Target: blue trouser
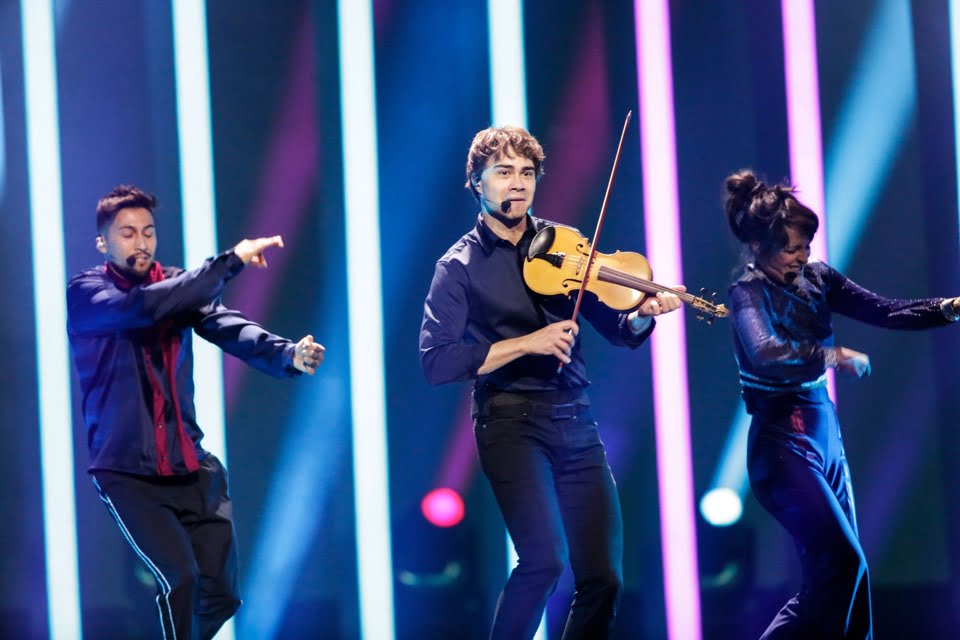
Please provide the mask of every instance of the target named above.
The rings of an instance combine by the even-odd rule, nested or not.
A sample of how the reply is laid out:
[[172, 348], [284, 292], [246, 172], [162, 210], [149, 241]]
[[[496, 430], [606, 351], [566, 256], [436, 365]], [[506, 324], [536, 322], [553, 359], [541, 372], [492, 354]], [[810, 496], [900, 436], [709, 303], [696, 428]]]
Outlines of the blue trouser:
[[608, 638], [611, 634], [622, 590], [623, 524], [614, 480], [589, 405], [582, 402], [531, 402], [528, 395], [497, 394], [476, 403], [474, 417], [475, 432], [481, 465], [493, 490], [519, 558], [499, 598], [490, 636], [491, 640], [522, 640], [534, 637], [546, 603], [568, 561], [574, 573], [575, 594], [563, 636], [563, 640]]
[[763, 640], [802, 639], [872, 639], [871, 602], [867, 563], [858, 538], [853, 493], [835, 408], [824, 388], [797, 393], [770, 395], [749, 391], [745, 394], [748, 409], [753, 416], [749, 437], [747, 465], [752, 489], [759, 503], [784, 526], [794, 539], [801, 560], [803, 583], [800, 592], [782, 608], [762, 636]]
[[102, 499], [130, 545], [152, 573], [157, 583], [157, 601], [163, 638], [182, 640], [208, 640], [239, 608], [237, 551], [226, 473], [218, 459], [210, 453], [201, 462], [197, 472], [184, 476], [149, 478], [105, 471], [95, 471], [95, 483]]

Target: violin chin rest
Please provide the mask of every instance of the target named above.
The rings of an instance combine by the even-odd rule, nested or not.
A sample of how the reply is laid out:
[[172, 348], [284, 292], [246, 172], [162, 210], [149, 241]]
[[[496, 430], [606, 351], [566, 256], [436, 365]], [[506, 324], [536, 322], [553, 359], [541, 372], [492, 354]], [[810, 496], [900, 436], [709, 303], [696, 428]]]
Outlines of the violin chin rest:
[[532, 260], [539, 255], [548, 253], [555, 241], [556, 233], [554, 226], [547, 226], [538, 232], [530, 244], [528, 250], [527, 261]]

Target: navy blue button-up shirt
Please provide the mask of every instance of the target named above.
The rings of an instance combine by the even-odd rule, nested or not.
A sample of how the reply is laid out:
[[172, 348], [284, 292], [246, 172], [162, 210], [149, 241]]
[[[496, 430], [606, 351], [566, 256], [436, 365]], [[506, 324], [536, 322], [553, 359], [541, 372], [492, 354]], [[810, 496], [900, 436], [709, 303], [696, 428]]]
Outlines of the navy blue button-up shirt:
[[[478, 389], [521, 393], [583, 388], [589, 384], [579, 335], [572, 350], [571, 361], [558, 373], [558, 360], [553, 356], [531, 355], [523, 356], [484, 376], [477, 375], [493, 343], [526, 335], [550, 324], [571, 318], [575, 300], [564, 296], [542, 296], [529, 290], [523, 281], [522, 260], [531, 239], [539, 230], [552, 223], [528, 215], [528, 229], [517, 246], [497, 236], [485, 225], [481, 216], [476, 226], [451, 247], [438, 262], [425, 304], [420, 339], [420, 359], [427, 379], [432, 385], [474, 379]], [[653, 330], [654, 322], [643, 333], [635, 334], [630, 330], [627, 314], [609, 309], [588, 292], [581, 306], [581, 314], [612, 344], [635, 348], [645, 341]]]
[[[226, 308], [218, 301], [225, 284], [245, 266], [231, 250], [207, 261], [193, 272], [164, 266], [165, 280], [128, 287], [119, 286], [103, 266], [85, 270], [70, 279], [67, 289], [68, 333], [81, 389], [83, 415], [88, 428], [89, 470], [110, 470], [149, 476], [166, 475], [168, 466], [174, 475], [187, 472], [171, 395], [176, 393], [181, 421], [198, 461], [208, 454], [200, 445], [203, 433], [195, 420], [192, 339], [193, 332], [264, 372], [279, 377], [301, 374], [293, 366], [295, 343], [268, 332], [238, 312]], [[180, 347], [171, 387], [159, 357], [155, 357], [155, 328], [160, 326], [180, 336]], [[154, 424], [154, 381], [166, 399], [163, 428]], [[158, 438], [164, 438], [168, 460], [159, 460]]]

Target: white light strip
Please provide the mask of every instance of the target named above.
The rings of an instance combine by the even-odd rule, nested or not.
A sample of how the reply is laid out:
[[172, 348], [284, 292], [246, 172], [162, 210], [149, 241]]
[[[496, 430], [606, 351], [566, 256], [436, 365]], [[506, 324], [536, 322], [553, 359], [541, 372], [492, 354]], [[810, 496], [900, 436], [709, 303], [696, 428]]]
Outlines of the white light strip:
[[[494, 126], [514, 125], [527, 128], [527, 117], [523, 13], [523, 0], [488, 0], [488, 25], [491, 87], [491, 119]], [[517, 564], [518, 556], [513, 542], [508, 533], [506, 537], [507, 559], [508, 575]], [[545, 611], [533, 640], [547, 640], [547, 620]]]
[[49, 635], [53, 640], [82, 638], [77, 554], [73, 440], [68, 347], [66, 332], [65, 277], [56, 64], [56, 41], [51, 0], [25, 0], [21, 2], [26, 118], [27, 155], [30, 205], [37, 373], [46, 572]]
[[353, 457], [361, 637], [392, 640], [395, 633], [388, 471], [379, 214], [374, 32], [371, 0], [338, 0], [338, 22], [347, 269]]
[[527, 116], [523, 19], [523, 0], [488, 0], [488, 23], [490, 62], [492, 119], [497, 127], [510, 124], [527, 127]]
[[[205, 259], [217, 253], [217, 241], [207, 33], [205, 2], [197, 0], [171, 0], [172, 15], [183, 228], [184, 268], [198, 268]], [[204, 446], [227, 465], [223, 384], [222, 353], [217, 347], [203, 340], [193, 340], [194, 374], [197, 421], [204, 432]], [[234, 622], [231, 618], [216, 635], [217, 640], [232, 640], [234, 636]]]
[[960, 0], [950, 0], [949, 7], [952, 77], [953, 101], [956, 167], [957, 175], [958, 199], [958, 213], [960, 213]]

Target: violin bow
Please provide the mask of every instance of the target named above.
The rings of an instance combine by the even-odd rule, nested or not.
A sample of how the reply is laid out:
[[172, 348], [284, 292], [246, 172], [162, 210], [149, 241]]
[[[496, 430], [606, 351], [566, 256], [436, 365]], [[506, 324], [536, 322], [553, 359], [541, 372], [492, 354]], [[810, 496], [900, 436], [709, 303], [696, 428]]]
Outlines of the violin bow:
[[591, 249], [587, 261], [581, 285], [579, 289], [571, 319], [576, 321], [578, 316], [583, 296], [587, 286], [591, 267], [595, 260], [598, 242], [605, 217], [615, 175], [617, 171], [626, 134], [632, 115], [631, 109], [626, 116], [606, 190], [596, 227], [594, 235], [591, 241]]
[[[571, 319], [576, 322], [587, 285], [591, 268], [596, 256], [598, 240], [601, 232], [606, 213], [614, 179], [617, 171], [626, 134], [632, 115], [632, 109], [626, 115], [617, 149], [597, 223], [594, 235], [591, 241], [591, 247], [583, 277], [577, 296]], [[563, 366], [562, 360], [558, 366], [557, 373], [559, 374]]]

